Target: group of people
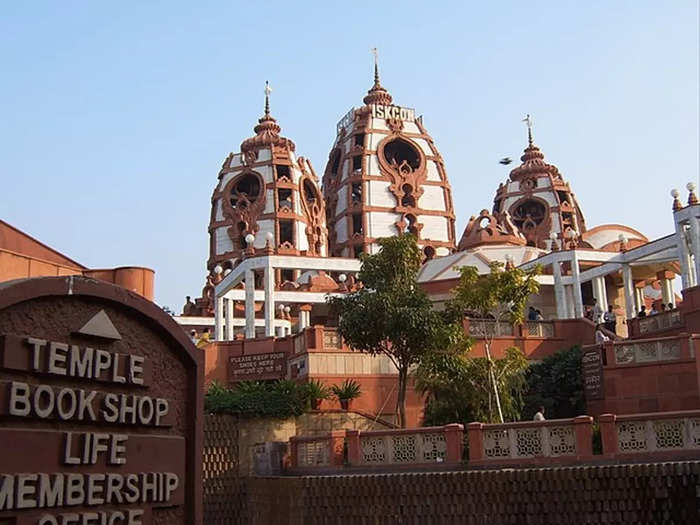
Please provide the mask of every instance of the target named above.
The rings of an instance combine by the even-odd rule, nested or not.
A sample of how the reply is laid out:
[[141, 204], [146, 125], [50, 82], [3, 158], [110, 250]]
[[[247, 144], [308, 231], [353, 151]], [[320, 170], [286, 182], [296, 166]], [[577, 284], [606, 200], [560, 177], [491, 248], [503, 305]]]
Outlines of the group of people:
[[640, 310], [637, 315], [637, 317], [645, 317], [662, 313], [675, 309], [673, 303], [668, 303], [668, 305], [661, 303], [658, 311], [655, 306], [652, 302], [652, 308], [648, 313], [646, 310], [646, 306], [642, 305]]

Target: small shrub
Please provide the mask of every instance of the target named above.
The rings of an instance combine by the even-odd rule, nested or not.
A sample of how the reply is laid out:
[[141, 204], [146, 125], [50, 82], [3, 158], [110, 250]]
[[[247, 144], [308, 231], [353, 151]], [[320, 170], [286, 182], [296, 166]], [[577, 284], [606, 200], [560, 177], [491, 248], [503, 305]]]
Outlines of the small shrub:
[[227, 388], [216, 382], [212, 382], [205, 396], [205, 409], [208, 413], [236, 415], [243, 418], [250, 418], [269, 417], [282, 419], [303, 414], [307, 408], [310, 401], [309, 394], [305, 385], [299, 385], [287, 379], [274, 382], [267, 382], [247, 381], [236, 384], [231, 388]]
[[355, 399], [361, 395], [361, 388], [359, 384], [355, 381], [351, 379], [347, 379], [340, 385], [332, 385], [331, 389], [333, 394], [340, 400], [350, 400]]

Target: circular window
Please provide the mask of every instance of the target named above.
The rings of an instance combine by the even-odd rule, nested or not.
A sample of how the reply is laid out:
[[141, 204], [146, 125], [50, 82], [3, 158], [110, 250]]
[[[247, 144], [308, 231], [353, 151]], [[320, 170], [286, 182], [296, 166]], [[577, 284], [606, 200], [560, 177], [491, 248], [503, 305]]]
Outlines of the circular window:
[[254, 174], [246, 174], [241, 177], [233, 186], [230, 193], [230, 204], [235, 209], [244, 209], [248, 207], [259, 198], [261, 189], [260, 180]]
[[391, 166], [400, 171], [415, 171], [420, 167], [421, 161], [421, 156], [414, 146], [404, 139], [396, 138], [386, 144], [383, 149], [384, 160]]
[[532, 200], [528, 200], [517, 206], [513, 212], [512, 215], [513, 222], [521, 229], [528, 229], [533, 228], [541, 223], [545, 219], [546, 213], [546, 209], [544, 204], [538, 201]]

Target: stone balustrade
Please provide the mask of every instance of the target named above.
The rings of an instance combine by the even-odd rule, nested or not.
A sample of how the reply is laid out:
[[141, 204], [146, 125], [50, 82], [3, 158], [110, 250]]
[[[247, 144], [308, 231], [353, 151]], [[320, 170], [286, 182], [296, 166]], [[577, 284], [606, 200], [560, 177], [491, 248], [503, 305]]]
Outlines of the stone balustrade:
[[680, 309], [668, 310], [668, 311], [645, 317], [640, 317], [627, 320], [629, 334], [630, 338], [637, 338], [658, 332], [671, 331], [675, 329], [676, 331], [684, 329], [684, 318]]
[[292, 467], [304, 469], [316, 469], [327, 470], [342, 467], [344, 463], [344, 445], [346, 434], [346, 430], [338, 430], [323, 435], [304, 437], [295, 436], [290, 438], [290, 459]]
[[609, 342], [604, 345], [607, 355], [606, 363], [618, 366], [623, 365], [634, 365], [694, 358], [694, 346], [690, 342], [692, 337], [687, 334], [681, 334], [677, 336], [649, 339], [627, 340], [623, 342]]
[[592, 425], [593, 419], [589, 416], [580, 416], [572, 419], [565, 419], [497, 424], [470, 423], [467, 427], [469, 443], [469, 465], [541, 464], [579, 462], [590, 460], [592, 456]]
[[555, 326], [553, 321], [528, 321], [522, 324], [515, 324], [504, 322], [498, 322], [487, 319], [465, 319], [465, 328], [471, 336], [477, 338], [494, 337], [499, 338], [503, 337], [542, 338], [550, 338], [555, 337]]
[[[292, 469], [319, 471], [337, 469], [346, 463], [348, 467], [373, 468], [389, 467], [394, 468], [438, 465], [453, 466], [461, 464], [463, 449], [463, 425], [453, 424], [441, 427], [424, 427], [412, 429], [371, 431], [345, 430], [332, 432], [324, 435], [311, 437], [293, 437], [290, 441], [290, 454]], [[347, 462], [344, 457], [344, 445], [347, 449]]]
[[700, 410], [692, 411], [624, 415], [604, 414], [599, 417], [599, 421], [603, 448], [603, 455], [608, 458], [623, 459], [668, 459], [696, 458], [700, 457]]
[[344, 470], [377, 471], [391, 471], [454, 468], [461, 466], [481, 468], [510, 466], [519, 467], [538, 465], [549, 466], [611, 462], [674, 460], [700, 458], [700, 410], [691, 411], [622, 415], [604, 414], [598, 418], [602, 448], [601, 454], [593, 455], [593, 417], [579, 416], [575, 418], [498, 424], [471, 423], [467, 425], [469, 456], [467, 464], [463, 461], [464, 426], [457, 424], [435, 427], [373, 431], [342, 430], [311, 437], [293, 437], [290, 441], [290, 466], [294, 471], [328, 473]]

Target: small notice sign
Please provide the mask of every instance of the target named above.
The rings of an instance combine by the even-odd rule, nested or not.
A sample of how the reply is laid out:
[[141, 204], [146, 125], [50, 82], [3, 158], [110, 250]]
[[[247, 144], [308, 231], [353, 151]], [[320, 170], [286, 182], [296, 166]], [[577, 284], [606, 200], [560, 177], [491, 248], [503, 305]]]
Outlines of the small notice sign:
[[598, 400], [604, 398], [603, 383], [603, 373], [602, 350], [599, 348], [593, 348], [585, 351], [582, 357], [582, 367], [584, 391], [586, 400]]
[[268, 353], [237, 356], [230, 357], [229, 362], [229, 381], [234, 382], [246, 380], [258, 380], [279, 379], [285, 377], [286, 367], [286, 357], [284, 352], [278, 352], [274, 353]]

